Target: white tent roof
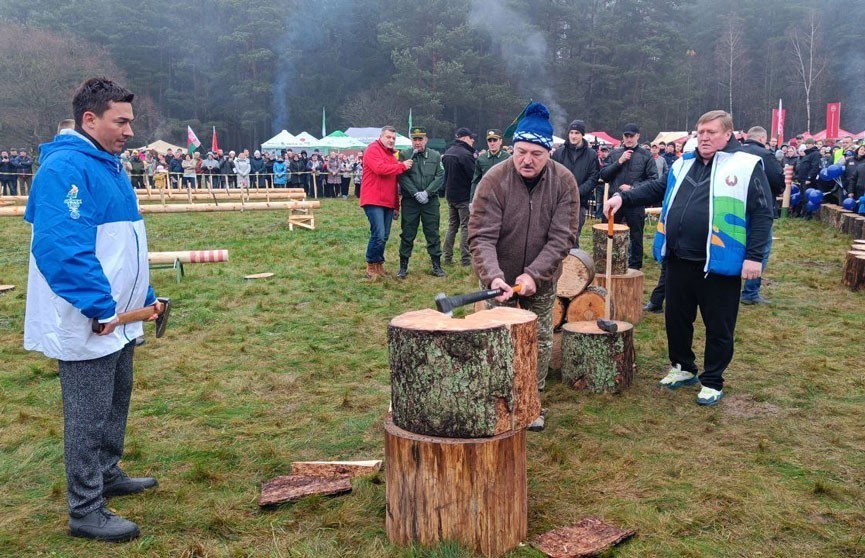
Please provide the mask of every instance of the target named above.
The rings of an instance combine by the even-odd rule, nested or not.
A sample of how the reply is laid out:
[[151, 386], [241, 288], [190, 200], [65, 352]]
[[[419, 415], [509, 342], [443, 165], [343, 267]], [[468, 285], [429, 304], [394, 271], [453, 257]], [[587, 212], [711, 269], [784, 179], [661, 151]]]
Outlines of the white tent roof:
[[282, 149], [288, 146], [291, 142], [296, 141], [296, 137], [285, 130], [281, 130], [277, 135], [263, 143], [261, 147], [264, 149]]
[[171, 144], [162, 140], [157, 140], [153, 142], [138, 149], [140, 151], [147, 151], [154, 150], [160, 154], [166, 154], [168, 149], [175, 151], [179, 150], [182, 151], [186, 151], [186, 148]]
[[398, 133], [397, 134], [395, 144], [395, 148], [399, 149], [402, 148], [407, 148], [412, 146], [411, 140], [408, 138]]
[[338, 150], [347, 149], [361, 149], [365, 148], [367, 144], [365, 144], [351, 137], [326, 137], [318, 140], [317, 145], [321, 147]]

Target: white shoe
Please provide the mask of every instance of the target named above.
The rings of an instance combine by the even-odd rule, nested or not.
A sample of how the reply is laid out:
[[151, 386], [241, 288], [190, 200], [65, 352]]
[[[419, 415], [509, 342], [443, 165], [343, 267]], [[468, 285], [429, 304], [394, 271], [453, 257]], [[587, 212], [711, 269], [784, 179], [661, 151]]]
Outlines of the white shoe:
[[723, 398], [723, 393], [721, 390], [717, 390], [703, 386], [697, 397], [697, 404], [703, 406], [711, 406], [716, 404]]
[[696, 375], [690, 372], [681, 370], [681, 365], [675, 364], [664, 378], [659, 381], [659, 386], [669, 389], [676, 389], [683, 386], [692, 385], [698, 382], [698, 379]]

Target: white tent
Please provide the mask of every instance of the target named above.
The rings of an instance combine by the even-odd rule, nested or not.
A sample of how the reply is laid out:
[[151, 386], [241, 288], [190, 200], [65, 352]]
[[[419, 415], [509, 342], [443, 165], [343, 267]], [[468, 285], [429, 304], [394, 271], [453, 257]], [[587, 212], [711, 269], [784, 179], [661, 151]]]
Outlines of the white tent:
[[408, 138], [398, 133], [397, 134], [395, 145], [395, 149], [403, 149], [408, 148], [412, 146], [411, 140]]
[[[381, 131], [381, 128], [369, 127], [353, 127], [345, 130], [346, 135], [366, 145], [367, 145], [379, 139]], [[395, 148], [402, 149], [411, 147], [411, 140], [401, 134], [397, 133]]]
[[302, 149], [313, 148], [319, 145], [319, 140], [307, 132], [303, 131], [295, 137], [294, 141], [289, 143], [286, 147], [289, 147], [293, 149]]
[[285, 130], [281, 130], [277, 135], [261, 144], [262, 149], [270, 151], [284, 149], [297, 139], [294, 136]]
[[154, 150], [158, 153], [164, 155], [166, 154], [168, 149], [171, 149], [173, 151], [178, 151], [185, 152], [186, 148], [171, 144], [162, 140], [157, 140], [153, 142], [138, 149], [140, 151], [149, 151]]

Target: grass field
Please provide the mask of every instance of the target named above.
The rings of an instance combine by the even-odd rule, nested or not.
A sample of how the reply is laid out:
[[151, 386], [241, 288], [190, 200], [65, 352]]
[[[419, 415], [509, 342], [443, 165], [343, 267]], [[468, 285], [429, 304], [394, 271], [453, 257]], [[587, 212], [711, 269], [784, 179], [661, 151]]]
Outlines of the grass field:
[[[459, 557], [472, 555], [452, 543], [431, 550], [394, 548], [384, 532], [384, 476], [355, 481], [352, 494], [335, 498], [313, 498], [263, 511], [256, 505], [262, 481], [288, 472], [291, 460], [383, 458], [383, 418], [389, 399], [386, 323], [393, 315], [432, 306], [434, 293], [472, 291], [477, 284], [464, 267], [449, 267], [447, 280], [432, 278], [420, 236], [407, 280], [363, 281], [367, 223], [355, 201], [325, 200], [314, 231], [288, 231], [281, 212], [153, 215], [146, 217], [151, 251], [226, 247], [232, 252], [229, 264], [188, 265], [186, 278], [178, 285], [170, 269], [151, 272], [156, 292], [175, 301], [168, 334], [157, 341], [148, 325], [147, 344], [137, 350], [135, 383], [123, 467], [131, 474], [157, 476], [161, 487], [145, 495], [111, 500], [110, 507], [142, 526], [142, 538], [119, 546], [68, 538], [62, 448], [62, 415], [56, 362], [22, 350], [22, 339], [30, 229], [17, 217], [0, 220], [0, 282], [18, 285], [0, 301], [0, 556], [78, 556]], [[735, 359], [727, 373], [726, 399], [714, 409], [694, 405], [696, 390], [661, 391], [654, 384], [667, 371], [663, 316], [649, 315], [636, 329], [638, 370], [633, 387], [621, 396], [592, 396], [572, 391], [553, 379], [541, 399], [549, 411], [546, 432], [529, 435], [529, 538], [592, 514], [639, 533], [609, 554], [616, 556], [865, 556], [865, 377], [862, 360], [865, 295], [848, 293], [840, 284], [841, 260], [850, 240], [815, 223], [794, 220], [776, 224], [774, 250], [764, 294], [774, 305], [740, 309]], [[389, 271], [394, 272], [399, 229], [396, 224], [388, 248]], [[654, 261], [646, 264], [646, 290], [653, 288], [659, 267]], [[245, 283], [243, 274], [275, 272], [271, 279]], [[510, 556], [542, 556], [528, 546], [517, 549]], [[698, 323], [697, 352], [703, 354]]]

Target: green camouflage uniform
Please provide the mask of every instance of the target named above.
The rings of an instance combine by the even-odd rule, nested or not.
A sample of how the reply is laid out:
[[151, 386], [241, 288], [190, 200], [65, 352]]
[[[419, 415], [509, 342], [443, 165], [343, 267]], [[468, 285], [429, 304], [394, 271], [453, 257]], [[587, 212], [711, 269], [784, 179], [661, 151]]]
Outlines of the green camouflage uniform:
[[495, 156], [489, 151], [485, 152], [476, 159], [475, 170], [471, 185], [470, 198], [470, 202], [472, 201], [478, 184], [486, 172], [495, 165], [511, 156], [510, 155], [503, 147]]
[[[419, 223], [422, 225], [428, 253], [432, 257], [440, 257], [442, 252], [440, 238], [440, 205], [438, 193], [443, 183], [444, 169], [441, 163], [441, 153], [427, 147], [422, 153], [414, 153], [413, 149], [409, 148], [400, 151], [400, 160], [414, 159], [412, 168], [401, 174], [398, 179], [401, 196], [401, 229], [399, 254], [400, 258], [410, 258]], [[430, 197], [428, 203], [420, 204], [413, 195], [424, 189]]]

